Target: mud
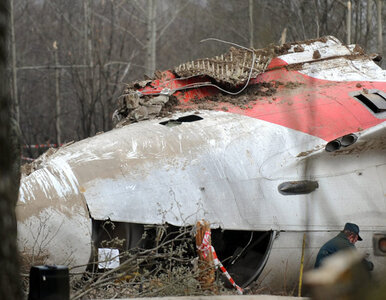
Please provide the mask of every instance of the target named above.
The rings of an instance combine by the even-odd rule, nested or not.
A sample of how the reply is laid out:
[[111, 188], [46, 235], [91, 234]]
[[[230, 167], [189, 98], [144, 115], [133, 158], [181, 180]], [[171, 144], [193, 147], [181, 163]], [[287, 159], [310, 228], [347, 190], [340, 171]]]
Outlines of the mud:
[[319, 145], [317, 146], [316, 146], [312, 149], [307, 151], [301, 152], [295, 157], [302, 158], [300, 157], [305, 157], [325, 147], [324, 145]]
[[355, 144], [346, 148], [343, 148], [339, 150], [333, 152], [333, 156], [340, 155], [350, 155], [348, 154], [355, 155], [360, 154], [366, 152], [374, 151], [378, 151], [386, 149], [386, 138], [381, 137], [375, 140], [367, 140], [355, 143]]
[[170, 97], [169, 95], [169, 99], [162, 108], [159, 115], [161, 117], [167, 117], [171, 115], [176, 111], [178, 110], [177, 107], [179, 105], [179, 101], [176, 96], [171, 95]]
[[[208, 96], [200, 98], [196, 96], [186, 103], [181, 103], [175, 95], [168, 96], [163, 95], [155, 96], [146, 96], [140, 97], [135, 93], [129, 94], [121, 98], [120, 107], [118, 110], [121, 117], [120, 121], [115, 126], [119, 128], [142, 120], [152, 119], [156, 117], [168, 117], [177, 111], [189, 111], [193, 108], [201, 110], [206, 110], [221, 109], [228, 112], [228, 107], [223, 106], [219, 109], [219, 103], [228, 103], [242, 109], [249, 109], [253, 108], [254, 102], [259, 101], [258, 97], [273, 97], [267, 101], [271, 103], [276, 100], [275, 95], [279, 87], [289, 90], [298, 88], [303, 83], [297, 82], [290, 82], [271, 81], [267, 82], [261, 82], [248, 86], [241, 94], [233, 95], [222, 92]], [[228, 86], [222, 86], [227, 89], [231, 88]]]
[[283, 84], [276, 81], [269, 82], [263, 82], [248, 86], [242, 94], [236, 96], [227, 94], [221, 94], [221, 93], [199, 99], [193, 99], [193, 103], [202, 104], [202, 102], [210, 102], [208, 101], [217, 102], [221, 102], [233, 104], [234, 106], [238, 106], [243, 109], [248, 108], [249, 103], [256, 100], [258, 96], [264, 97], [271, 96], [275, 94], [279, 85]]
[[364, 49], [357, 44], [356, 44], [353, 50], [353, 52], [361, 55], [365, 55], [365, 53]]
[[[322, 58], [320, 52], [316, 49], [313, 54], [313, 60], [281, 66], [267, 68], [272, 59], [285, 54], [304, 51], [303, 45], [309, 45], [316, 42], [327, 43], [328, 37], [304, 41], [288, 43], [278, 46], [272, 44], [262, 49], [251, 49], [231, 47], [228, 52], [215, 57], [200, 59], [182, 64], [171, 70], [175, 77], [182, 79], [188, 77], [202, 77], [204, 81], [209, 82], [229, 91], [236, 91], [246, 84], [249, 77], [256, 78], [259, 74], [282, 68], [295, 71], [303, 69], [304, 64], [339, 58], [344, 58], [352, 60], [362, 57], [366, 57], [361, 47], [356, 46], [349, 55]], [[162, 95], [152, 96], [142, 95], [139, 91], [146, 87], [153, 88], [151, 80], [135, 81], [126, 86], [123, 95], [118, 98], [118, 106], [113, 116], [118, 128], [131, 123], [158, 117], [167, 117], [176, 111], [190, 110], [193, 102], [196, 109], [219, 109], [218, 103], [229, 103], [244, 109], [251, 108], [250, 102], [257, 100], [257, 97], [269, 97], [274, 95], [280, 85], [287, 89], [293, 89], [298, 87], [301, 83], [291, 82], [284, 83], [276, 82], [263, 82], [249, 86], [241, 95], [234, 96], [220, 92], [210, 96], [199, 99], [192, 99], [186, 103], [179, 102], [178, 98], [172, 95]], [[154, 79], [162, 81], [169, 80], [170, 73], [157, 70]], [[229, 110], [224, 105], [221, 110]]]
[[317, 59], [321, 58], [321, 55], [319, 51], [317, 50], [316, 49], [313, 53], [313, 59]]

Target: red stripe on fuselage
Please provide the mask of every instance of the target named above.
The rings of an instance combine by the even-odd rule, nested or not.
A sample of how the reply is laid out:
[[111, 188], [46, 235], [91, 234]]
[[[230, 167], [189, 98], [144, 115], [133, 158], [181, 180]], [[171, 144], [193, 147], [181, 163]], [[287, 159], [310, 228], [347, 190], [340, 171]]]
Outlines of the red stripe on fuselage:
[[[333, 81], [318, 79], [302, 74], [298, 71], [285, 69], [287, 63], [278, 58], [274, 58], [269, 66], [267, 71], [251, 81], [250, 85], [262, 82], [280, 82], [277, 89], [271, 96], [252, 96], [241, 94], [242, 97], [252, 97], [252, 101], [248, 102], [244, 108], [227, 102], [210, 102], [210, 97], [220, 92], [216, 88], [208, 87], [178, 92], [174, 95], [180, 100], [180, 109], [203, 109], [226, 110], [230, 112], [266, 121], [322, 138], [328, 141], [349, 133], [360, 131], [374, 126], [385, 121], [376, 117], [361, 103], [348, 94], [365, 89], [377, 89], [386, 92], [386, 82], [350, 81]], [[163, 72], [164, 79], [152, 82], [152, 86], [144, 91], [152, 92], [159, 91], [166, 87], [171, 89], [197, 82], [208, 81], [203, 78], [192, 78], [188, 80], [174, 80], [174, 75], [169, 72]]]
[[[246, 115], [310, 134], [321, 138], [328, 141], [349, 133], [360, 131], [374, 126], [385, 121], [377, 118], [361, 103], [349, 94], [356, 91], [363, 91], [363, 89], [376, 89], [386, 91], [386, 82], [331, 81], [313, 78], [295, 71], [289, 71], [284, 68], [273, 70], [258, 76], [254, 82], [270, 81], [274, 80], [279, 81], [284, 83], [284, 87], [279, 86], [277, 92], [271, 97], [267, 97], [256, 102], [252, 109], [247, 110]], [[230, 112], [237, 113], [237, 109], [229, 109]]]

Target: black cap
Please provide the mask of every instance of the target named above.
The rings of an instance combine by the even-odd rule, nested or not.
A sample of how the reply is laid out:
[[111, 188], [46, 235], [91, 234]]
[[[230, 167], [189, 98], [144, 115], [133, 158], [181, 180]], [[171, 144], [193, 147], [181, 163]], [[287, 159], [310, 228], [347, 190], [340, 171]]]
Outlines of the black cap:
[[353, 223], [346, 223], [344, 227], [344, 231], [349, 231], [358, 235], [358, 240], [361, 241], [362, 241], [362, 239], [359, 235], [359, 226]]

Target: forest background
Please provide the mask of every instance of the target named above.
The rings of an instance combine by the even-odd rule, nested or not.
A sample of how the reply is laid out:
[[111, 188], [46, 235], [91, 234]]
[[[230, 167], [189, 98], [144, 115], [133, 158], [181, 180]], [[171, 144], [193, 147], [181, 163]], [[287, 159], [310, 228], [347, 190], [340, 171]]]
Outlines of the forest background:
[[[35, 158], [44, 151], [45, 147], [34, 148], [38, 144], [60, 144], [74, 140], [79, 140], [113, 128], [112, 115], [116, 107], [117, 97], [122, 93], [125, 83], [143, 79], [145, 75], [152, 77], [155, 70], [169, 69], [182, 63], [204, 57], [210, 57], [226, 52], [229, 46], [221, 43], [199, 41], [211, 37], [230, 41], [247, 47], [262, 48], [274, 43], [298, 41], [332, 35], [349, 44], [357, 43], [369, 53], [385, 53], [384, 35], [382, 23], [386, 16], [386, 4], [384, 0], [274, 0], [65, 0], [10, 0], [11, 7], [10, 29], [9, 74], [13, 103], [13, 114], [21, 129], [24, 159]], [[380, 65], [386, 66], [385, 60]]]

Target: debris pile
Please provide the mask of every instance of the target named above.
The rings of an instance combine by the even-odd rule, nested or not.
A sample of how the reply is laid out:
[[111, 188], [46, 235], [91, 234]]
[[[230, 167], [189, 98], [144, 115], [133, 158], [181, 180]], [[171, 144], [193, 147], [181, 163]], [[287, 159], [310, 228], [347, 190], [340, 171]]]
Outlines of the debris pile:
[[[118, 97], [118, 107], [112, 118], [118, 123], [117, 128], [135, 122], [165, 116], [173, 112], [176, 106], [180, 104], [179, 100], [173, 95], [177, 90], [181, 90], [214, 85], [226, 89], [233, 90], [240, 89], [243, 85], [248, 84], [248, 79], [257, 77], [259, 74], [264, 73], [272, 58], [285, 53], [291, 46], [287, 44], [282, 46], [271, 46], [267, 48], [255, 50], [246, 48], [238, 49], [232, 46], [227, 53], [211, 58], [202, 59], [182, 64], [170, 71], [171, 76], [168, 81], [186, 80], [193, 79], [194, 82], [178, 88], [166, 88], [159, 90], [160, 86], [154, 85], [153, 81], [149, 80], [135, 82], [126, 86], [122, 96]], [[157, 79], [165, 80], [165, 72], [156, 72]], [[149, 91], [154, 91], [150, 93], [143, 93], [144, 90]], [[232, 103], [236, 101], [228, 101]]]
[[[256, 96], [266, 97], [273, 96], [280, 84], [276, 82], [258, 82], [254, 81], [250, 85], [250, 81], [266, 71], [271, 61], [276, 57], [287, 54], [304, 52], [308, 45], [315, 43], [327, 43], [330, 37], [323, 37], [318, 39], [289, 43], [279, 46], [272, 44], [262, 49], [236, 48], [231, 46], [227, 53], [211, 58], [205, 58], [181, 64], [173, 69], [164, 72], [156, 71], [154, 80], [148, 80], [137, 82], [127, 85], [123, 93], [118, 99], [118, 107], [112, 116], [117, 128], [138, 121], [168, 116], [176, 110], [184, 111], [192, 108], [192, 103], [195, 109], [222, 109], [218, 106], [218, 102], [226, 102], [243, 109], [249, 108], [249, 102], [257, 100]], [[363, 56], [364, 52], [358, 45], [354, 49], [345, 48], [350, 54], [329, 55], [325, 57], [318, 49], [312, 49], [311, 57], [300, 55], [299, 61], [292, 62], [288, 65], [272, 67], [271, 71], [282, 67], [288, 70], [301, 70], [305, 63], [316, 62], [343, 57], [349, 59], [355, 59], [359, 56]], [[288, 82], [283, 87], [293, 89], [301, 83], [294, 82], [292, 86], [287, 86]], [[222, 110], [228, 110], [225, 105]], [[318, 46], [321, 50], [324, 46]]]

